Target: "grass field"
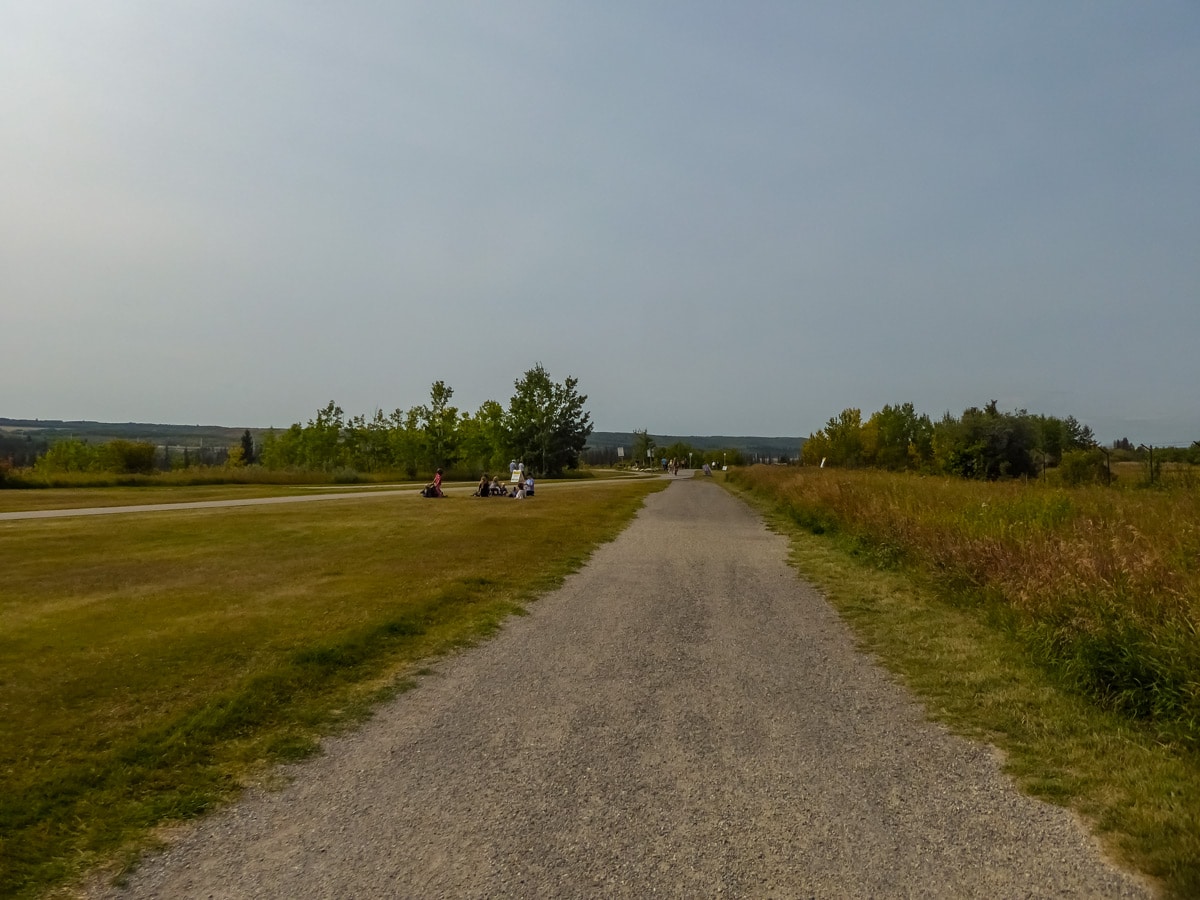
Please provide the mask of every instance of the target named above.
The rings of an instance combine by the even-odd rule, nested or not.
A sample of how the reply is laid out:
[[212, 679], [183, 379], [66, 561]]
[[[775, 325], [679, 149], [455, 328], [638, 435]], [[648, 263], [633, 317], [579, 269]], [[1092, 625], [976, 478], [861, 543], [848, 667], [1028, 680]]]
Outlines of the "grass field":
[[795, 566], [819, 586], [868, 647], [924, 700], [931, 715], [967, 735], [987, 740], [1004, 750], [1007, 770], [1031, 793], [1079, 811], [1118, 858], [1152, 877], [1173, 897], [1200, 897], [1200, 761], [1191, 702], [1200, 679], [1196, 653], [1200, 570], [1198, 498], [1187, 491], [1054, 490], [1040, 485], [976, 483], [865, 472], [760, 467], [735, 473], [729, 484], [765, 511], [778, 529], [790, 535]]
[[[151, 839], [155, 825], [196, 815], [233, 796], [272, 763], [311, 753], [319, 736], [360, 719], [373, 704], [403, 688], [424, 660], [477, 640], [582, 564], [596, 544], [613, 538], [661, 481], [625, 480], [539, 489], [537, 499], [520, 502], [458, 498], [430, 502], [412, 495], [382, 495], [319, 503], [59, 519], [0, 522], [0, 551], [6, 567], [0, 599], [0, 896], [35, 896], [98, 865], [118, 865]], [[144, 490], [54, 496], [54, 506], [150, 503]], [[160, 499], [213, 499], [210, 489], [174, 492]]]

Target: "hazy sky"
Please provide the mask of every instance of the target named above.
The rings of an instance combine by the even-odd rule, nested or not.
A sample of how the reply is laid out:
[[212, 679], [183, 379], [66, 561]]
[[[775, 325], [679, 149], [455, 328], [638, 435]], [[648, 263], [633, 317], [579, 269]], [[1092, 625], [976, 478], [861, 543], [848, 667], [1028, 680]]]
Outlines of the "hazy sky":
[[805, 435], [848, 406], [868, 412], [905, 400], [934, 417], [997, 399], [1001, 408], [1077, 417], [1105, 440], [1184, 444], [1200, 438], [1200, 8], [1194, 0], [942, 2], [656, 2], [652, 0], [367, 2], [3, 0], [0, 20], [0, 416], [287, 427], [334, 399], [351, 415], [426, 403], [433, 380], [449, 383], [461, 410], [511, 397], [514, 381], [539, 361], [557, 381], [575, 375], [597, 428], [669, 434]]

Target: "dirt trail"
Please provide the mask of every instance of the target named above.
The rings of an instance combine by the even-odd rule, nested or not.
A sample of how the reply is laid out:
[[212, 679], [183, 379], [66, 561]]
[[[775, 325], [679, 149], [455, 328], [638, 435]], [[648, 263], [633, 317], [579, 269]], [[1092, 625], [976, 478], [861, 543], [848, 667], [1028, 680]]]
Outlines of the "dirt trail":
[[825, 603], [785, 565], [786, 545], [746, 507], [710, 482], [687, 480], [649, 498], [646, 509], [618, 540], [599, 549], [587, 567], [484, 645], [438, 663], [435, 674], [385, 708], [359, 732], [328, 742], [324, 756], [287, 770], [294, 780], [282, 791], [252, 793], [237, 805], [196, 825], [168, 852], [144, 862], [126, 888], [95, 892], [106, 897], [328, 898], [657, 897], [1149, 897], [1141, 883], [1104, 862], [1092, 840], [1069, 813], [1019, 795], [999, 770], [994, 753], [929, 724], [909, 696], [854, 648], [847, 631]]

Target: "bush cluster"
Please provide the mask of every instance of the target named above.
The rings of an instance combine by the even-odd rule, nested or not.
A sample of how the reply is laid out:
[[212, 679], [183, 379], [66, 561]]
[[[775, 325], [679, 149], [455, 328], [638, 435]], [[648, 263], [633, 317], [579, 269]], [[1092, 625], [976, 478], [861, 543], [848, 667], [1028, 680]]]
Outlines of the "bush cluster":
[[1091, 429], [1069, 416], [1065, 418], [1030, 414], [1026, 411], [1001, 412], [993, 400], [982, 409], [971, 406], [958, 418], [947, 412], [939, 422], [933, 422], [928, 415], [918, 414], [911, 403], [886, 406], [863, 421], [860, 409], [849, 408], [827, 422], [824, 428], [808, 436], [800, 456], [805, 464], [937, 472], [984, 479], [1028, 476], [1060, 463], [1066, 453], [1092, 448], [1096, 444]]

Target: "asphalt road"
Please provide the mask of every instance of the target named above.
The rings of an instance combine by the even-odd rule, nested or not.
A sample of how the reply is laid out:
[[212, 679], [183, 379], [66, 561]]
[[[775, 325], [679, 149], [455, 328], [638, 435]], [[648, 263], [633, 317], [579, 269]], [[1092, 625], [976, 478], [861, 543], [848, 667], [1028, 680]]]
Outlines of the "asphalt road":
[[[0, 521], [80, 517], [204, 509], [348, 500], [398, 495], [418, 496], [421, 488], [406, 487], [390, 489], [369, 488], [350, 491], [315, 491], [311, 493], [268, 497], [156, 503], [146, 504], [8, 511], [0, 511]], [[554, 491], [601, 488], [622, 482], [615, 479], [598, 479], [585, 481], [568, 481], [552, 483], [548, 488]], [[477, 485], [473, 483], [468, 486], [447, 485], [445, 491], [448, 498], [472, 497]], [[545, 492], [548, 486], [544, 484], [537, 489]], [[663, 477], [659, 476], [631, 476], [636, 477]]]
[[1020, 795], [1000, 771], [995, 753], [926, 721], [915, 701], [863, 654], [825, 602], [785, 565], [786, 545], [745, 506], [709, 481], [681, 480], [649, 499], [643, 512], [617, 540], [600, 548], [586, 567], [486, 644], [441, 661], [417, 688], [391, 702], [358, 732], [327, 742], [323, 756], [286, 770], [286, 788], [253, 791], [236, 805], [184, 830], [168, 851], [145, 861], [123, 888], [95, 888], [91, 896], [128, 898], [861, 897], [1143, 897], [1146, 887], [1103, 861], [1094, 841], [1068, 812]]

